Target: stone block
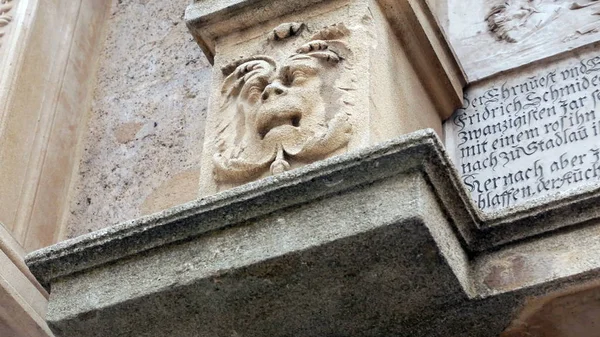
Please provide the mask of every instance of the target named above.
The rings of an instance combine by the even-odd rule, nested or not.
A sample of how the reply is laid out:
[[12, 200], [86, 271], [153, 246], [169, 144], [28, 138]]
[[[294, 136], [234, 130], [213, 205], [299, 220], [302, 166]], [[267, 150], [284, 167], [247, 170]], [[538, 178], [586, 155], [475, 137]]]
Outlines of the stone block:
[[283, 172], [324, 158], [369, 146], [422, 128], [432, 128], [441, 133], [441, 123], [462, 101], [463, 76], [425, 1], [359, 1], [353, 0], [329, 1], [315, 0], [299, 2], [281, 1], [224, 1], [207, 0], [194, 2], [186, 11], [186, 20], [191, 33], [214, 66], [212, 95], [209, 107], [201, 169], [200, 195], [209, 195], [266, 176]]
[[[468, 83], [479, 81], [529, 64], [561, 55], [599, 41], [600, 20], [598, 19], [599, 3], [595, 0], [572, 1], [568, 0], [541, 0], [537, 1], [519, 0], [505, 1], [447, 0], [447, 7], [453, 9], [446, 12], [448, 17], [447, 34], [466, 74]], [[441, 18], [445, 14], [440, 13]]]

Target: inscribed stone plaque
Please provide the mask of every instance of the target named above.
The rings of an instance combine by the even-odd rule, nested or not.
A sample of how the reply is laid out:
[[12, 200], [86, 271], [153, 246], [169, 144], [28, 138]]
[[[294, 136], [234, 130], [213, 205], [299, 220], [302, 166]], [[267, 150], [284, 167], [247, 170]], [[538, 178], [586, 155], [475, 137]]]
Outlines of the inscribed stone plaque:
[[464, 107], [456, 112], [445, 124], [446, 146], [466, 187], [470, 191], [474, 201], [484, 211], [497, 210], [520, 205], [528, 201], [598, 184], [600, 180], [600, 113], [598, 109], [600, 102], [600, 52], [588, 51], [580, 54], [573, 53], [567, 58], [491, 79], [474, 85], [466, 91]]

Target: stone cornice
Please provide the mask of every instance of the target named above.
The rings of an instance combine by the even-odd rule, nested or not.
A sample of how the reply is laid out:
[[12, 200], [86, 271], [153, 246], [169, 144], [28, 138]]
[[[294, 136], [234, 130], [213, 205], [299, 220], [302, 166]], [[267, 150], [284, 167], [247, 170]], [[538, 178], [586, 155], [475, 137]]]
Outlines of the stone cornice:
[[215, 41], [217, 38], [233, 31], [240, 31], [282, 15], [288, 14], [318, 3], [326, 0], [284, 1], [242, 0], [228, 0], [224, 1], [216, 0], [200, 0], [187, 7], [185, 14], [185, 21], [190, 31], [210, 62], [213, 63], [215, 54]]
[[46, 287], [53, 279], [89, 269], [174, 243], [188, 240], [284, 209], [299, 205], [393, 176], [412, 174], [417, 171], [428, 181], [437, 197], [440, 206], [450, 219], [458, 234], [457, 238], [468, 254], [478, 255], [502, 245], [563, 227], [599, 218], [595, 205], [600, 197], [598, 189], [575, 193], [569, 196], [557, 195], [551, 198], [501, 212], [484, 214], [476, 208], [459, 178], [436, 134], [431, 130], [422, 130], [369, 148], [328, 159], [279, 175], [261, 180], [155, 214], [69, 240], [35, 252], [26, 257], [26, 262], [33, 273]]

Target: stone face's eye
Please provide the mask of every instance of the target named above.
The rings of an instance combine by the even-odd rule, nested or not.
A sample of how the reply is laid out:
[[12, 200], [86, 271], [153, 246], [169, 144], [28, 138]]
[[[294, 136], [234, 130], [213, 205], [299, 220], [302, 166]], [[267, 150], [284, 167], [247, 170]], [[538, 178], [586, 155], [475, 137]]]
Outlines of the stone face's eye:
[[268, 82], [265, 77], [254, 77], [244, 84], [243, 88], [241, 92], [241, 96], [245, 98], [249, 103], [255, 103], [259, 100], [264, 89], [267, 86]]
[[235, 71], [235, 75], [237, 79], [237, 85], [240, 89], [239, 95], [248, 102], [253, 104], [259, 100], [263, 90], [268, 85], [269, 79], [272, 75], [273, 71], [271, 65], [261, 60], [254, 61], [249, 61], [238, 66]]
[[283, 74], [283, 84], [287, 86], [299, 85], [305, 82], [309, 77], [313, 76], [317, 72], [313, 68], [309, 66], [299, 65], [294, 65], [285, 68]]
[[292, 80], [291, 81], [291, 85], [297, 84], [301, 84], [303, 82], [307, 79], [307, 75], [304, 71], [297, 69], [299, 70], [294, 70], [291, 75]]
[[286, 67], [282, 69], [282, 72], [280, 76], [282, 84], [289, 87], [293, 82], [294, 78], [293, 77], [293, 73], [290, 68], [291, 67]]

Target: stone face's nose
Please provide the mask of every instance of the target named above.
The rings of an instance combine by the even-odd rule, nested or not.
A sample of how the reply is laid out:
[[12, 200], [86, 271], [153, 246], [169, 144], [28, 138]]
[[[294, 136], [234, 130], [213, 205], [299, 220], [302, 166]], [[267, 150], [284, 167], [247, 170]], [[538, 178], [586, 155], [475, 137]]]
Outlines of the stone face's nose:
[[261, 97], [262, 101], [267, 101], [270, 97], [279, 96], [284, 94], [287, 92], [287, 88], [280, 82], [278, 81], [274, 81], [274, 82], [267, 85], [263, 91], [262, 95]]

